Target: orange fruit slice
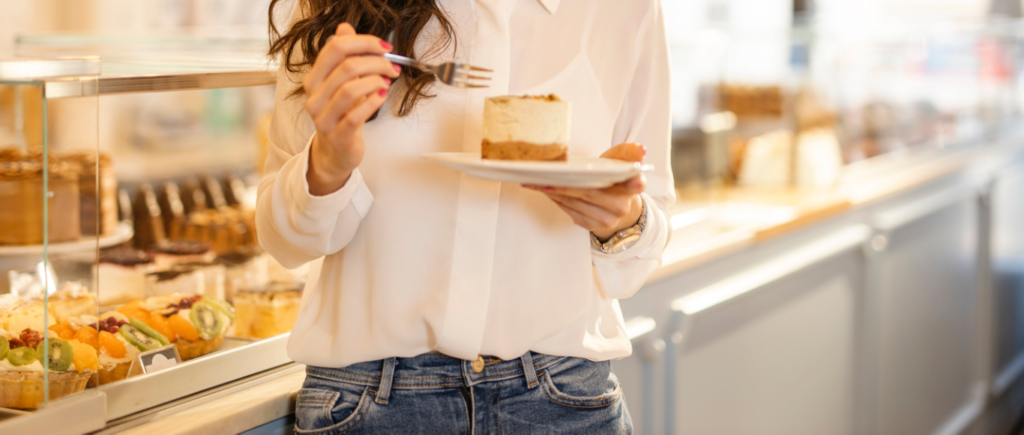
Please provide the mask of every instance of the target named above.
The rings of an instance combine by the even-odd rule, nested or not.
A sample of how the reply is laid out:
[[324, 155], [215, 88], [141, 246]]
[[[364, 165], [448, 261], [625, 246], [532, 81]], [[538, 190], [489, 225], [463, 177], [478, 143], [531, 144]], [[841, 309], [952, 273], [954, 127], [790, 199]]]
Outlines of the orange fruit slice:
[[85, 326], [75, 331], [73, 339], [90, 346], [95, 350], [98, 348], [98, 335], [97, 330], [89, 326]]
[[104, 352], [112, 358], [122, 358], [126, 356], [127, 350], [123, 343], [115, 337], [112, 333], [105, 331], [100, 331], [98, 338], [100, 350]]
[[138, 305], [142, 302], [140, 301], [134, 301], [129, 303], [118, 308], [116, 311], [121, 313], [130, 319], [134, 317], [145, 322], [149, 316], [149, 312]]
[[175, 314], [167, 318], [167, 323], [176, 335], [188, 341], [198, 341], [200, 338], [197, 329], [185, 318], [178, 314]]
[[72, 361], [76, 370], [80, 373], [86, 370], [94, 370], [98, 371], [100, 367], [96, 350], [88, 344], [83, 343], [74, 339], [67, 342], [71, 344], [74, 352]]
[[145, 318], [139, 318], [146, 324], [168, 339], [169, 342], [174, 342], [176, 339], [176, 335], [172, 328], [169, 325], [166, 319], [161, 314], [152, 314]]
[[54, 332], [57, 333], [60, 338], [65, 340], [69, 340], [73, 338], [75, 331], [66, 320], [64, 322], [52, 325], [49, 329]]

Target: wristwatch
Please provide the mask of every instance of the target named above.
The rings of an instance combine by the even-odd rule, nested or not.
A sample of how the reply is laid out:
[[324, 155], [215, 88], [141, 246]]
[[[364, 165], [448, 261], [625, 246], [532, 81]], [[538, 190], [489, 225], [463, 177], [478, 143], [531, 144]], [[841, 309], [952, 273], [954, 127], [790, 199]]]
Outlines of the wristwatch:
[[591, 239], [591, 246], [594, 251], [600, 252], [606, 254], [613, 254], [622, 252], [636, 244], [640, 240], [642, 232], [646, 226], [647, 212], [647, 208], [646, 201], [641, 200], [643, 208], [639, 219], [635, 225], [618, 231], [614, 234], [605, 242], [601, 242], [593, 232], [590, 233]]

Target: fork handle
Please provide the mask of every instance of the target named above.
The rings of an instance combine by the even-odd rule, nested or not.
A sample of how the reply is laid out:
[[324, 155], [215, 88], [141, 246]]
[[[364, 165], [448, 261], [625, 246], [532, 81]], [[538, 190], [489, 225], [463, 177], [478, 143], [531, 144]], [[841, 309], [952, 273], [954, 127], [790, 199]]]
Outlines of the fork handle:
[[382, 56], [391, 62], [401, 65], [416, 68], [424, 71], [428, 71], [426, 65], [418, 61], [402, 56], [390, 53], [386, 53]]

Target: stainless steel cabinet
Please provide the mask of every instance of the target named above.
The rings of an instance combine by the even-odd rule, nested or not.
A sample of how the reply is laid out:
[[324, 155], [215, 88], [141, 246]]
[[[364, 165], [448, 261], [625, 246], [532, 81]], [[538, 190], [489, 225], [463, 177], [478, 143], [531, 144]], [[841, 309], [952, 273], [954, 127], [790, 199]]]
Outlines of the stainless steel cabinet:
[[666, 350], [666, 427], [675, 428], [668, 433], [721, 434], [836, 434], [855, 433], [857, 385], [858, 309], [864, 291], [865, 261], [862, 244], [871, 237], [869, 228], [854, 224], [779, 253], [770, 258], [672, 302], [679, 331]]
[[1024, 401], [1024, 246], [1024, 163], [1024, 154], [1010, 149], [971, 168], [945, 175], [898, 195], [857, 207], [834, 218], [648, 284], [637, 296], [621, 303], [627, 317], [649, 316], [658, 322], [653, 335], [662, 338], [665, 351], [652, 353], [639, 346], [634, 356], [616, 363], [616, 371], [624, 381], [639, 433], [748, 434], [928, 434], [995, 433], [1012, 423]]
[[[990, 200], [991, 214], [991, 280], [993, 295], [994, 335], [993, 350], [993, 377], [991, 388], [992, 396], [1001, 397], [1024, 372], [1024, 166], [1017, 166], [1000, 174], [996, 178]], [[1014, 409], [1024, 404], [1015, 404]]]
[[984, 395], [977, 339], [979, 287], [978, 213], [977, 190], [966, 186], [957, 186], [912, 199], [898, 207], [875, 215], [875, 226], [881, 233], [872, 245], [878, 252], [876, 259], [878, 356], [876, 407], [878, 434], [899, 434], [958, 433], [982, 411]]

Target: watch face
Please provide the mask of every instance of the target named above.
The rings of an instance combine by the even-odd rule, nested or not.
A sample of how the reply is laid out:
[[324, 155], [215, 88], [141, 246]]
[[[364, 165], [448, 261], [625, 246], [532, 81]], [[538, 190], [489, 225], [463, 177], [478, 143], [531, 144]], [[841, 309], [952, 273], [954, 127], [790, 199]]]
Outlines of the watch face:
[[611, 253], [619, 253], [624, 251], [633, 246], [640, 238], [640, 234], [641, 233], [637, 232], [632, 234], [621, 239], [614, 244], [610, 250]]

